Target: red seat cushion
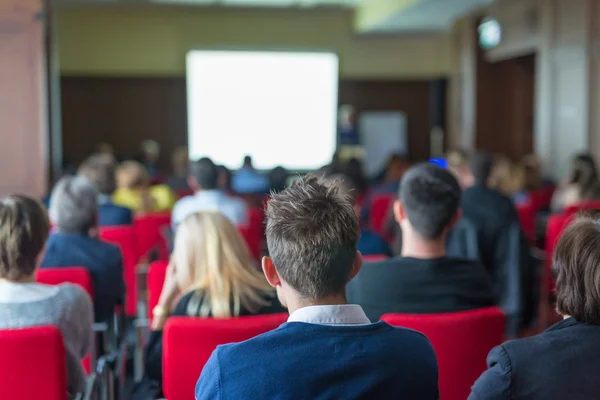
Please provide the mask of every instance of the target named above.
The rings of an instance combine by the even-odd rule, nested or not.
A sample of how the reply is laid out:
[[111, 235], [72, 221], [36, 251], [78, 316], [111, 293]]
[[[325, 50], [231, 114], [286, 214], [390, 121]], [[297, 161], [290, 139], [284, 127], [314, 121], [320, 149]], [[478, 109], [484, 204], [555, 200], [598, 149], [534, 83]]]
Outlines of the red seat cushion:
[[438, 362], [440, 399], [449, 400], [465, 400], [469, 395], [471, 387], [475, 381], [486, 369], [486, 357], [492, 348], [502, 343], [504, 334], [505, 317], [501, 309], [497, 307], [486, 308], [462, 312], [424, 315], [386, 314], [381, 319], [392, 325], [405, 327], [421, 332], [430, 340], [435, 351]]
[[217, 345], [243, 341], [274, 329], [287, 320], [288, 314], [276, 314], [225, 319], [178, 317], [169, 318], [165, 327], [163, 341], [163, 389], [166, 397], [170, 400], [188, 400], [193, 398], [195, 385], [205, 364]]
[[0, 399], [24, 399], [65, 400], [67, 392], [66, 359], [64, 343], [60, 330], [53, 325], [15, 330], [0, 330]]

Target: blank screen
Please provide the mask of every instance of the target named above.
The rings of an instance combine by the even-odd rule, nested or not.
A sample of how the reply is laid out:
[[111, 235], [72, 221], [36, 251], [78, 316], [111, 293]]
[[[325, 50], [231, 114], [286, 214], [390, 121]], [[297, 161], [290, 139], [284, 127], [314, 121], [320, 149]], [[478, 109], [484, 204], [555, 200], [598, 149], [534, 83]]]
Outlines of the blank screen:
[[305, 170], [316, 169], [330, 161], [336, 145], [338, 70], [338, 57], [331, 53], [255, 52], [237, 51], [190, 51], [187, 55], [188, 129], [190, 159], [209, 157], [216, 163], [224, 165], [231, 169], [240, 168], [244, 155], [250, 155], [257, 169], [270, 169], [278, 165], [293, 170]]

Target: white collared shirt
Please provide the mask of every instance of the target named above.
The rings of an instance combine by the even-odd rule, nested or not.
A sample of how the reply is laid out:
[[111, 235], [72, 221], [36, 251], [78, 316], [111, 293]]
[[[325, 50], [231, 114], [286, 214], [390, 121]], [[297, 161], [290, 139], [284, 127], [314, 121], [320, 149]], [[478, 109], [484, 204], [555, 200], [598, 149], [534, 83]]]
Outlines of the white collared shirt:
[[368, 319], [361, 306], [352, 304], [345, 304], [341, 305], [321, 305], [304, 307], [297, 310], [290, 315], [287, 322], [300, 322], [323, 325], [364, 325], [371, 324], [371, 321]]

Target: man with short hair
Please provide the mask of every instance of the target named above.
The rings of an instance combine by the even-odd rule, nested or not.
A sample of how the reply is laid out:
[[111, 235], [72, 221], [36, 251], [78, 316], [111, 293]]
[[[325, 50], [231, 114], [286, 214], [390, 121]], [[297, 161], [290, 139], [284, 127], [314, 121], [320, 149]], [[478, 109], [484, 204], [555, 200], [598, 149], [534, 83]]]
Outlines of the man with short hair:
[[449, 231], [461, 216], [459, 209], [461, 190], [457, 180], [446, 170], [432, 163], [424, 163], [411, 168], [404, 176], [400, 185], [399, 198], [393, 205], [394, 218], [401, 225], [403, 246], [401, 256], [387, 260], [366, 265], [348, 287], [348, 301], [362, 305], [371, 320], [377, 320], [385, 313], [436, 313], [460, 311], [495, 305], [491, 281], [484, 267], [476, 261], [447, 257], [446, 252], [446, 239]]
[[356, 247], [360, 230], [351, 202], [335, 185], [330, 185], [313, 176], [307, 176], [270, 198], [267, 208], [267, 241], [270, 257], [263, 257], [262, 267], [267, 280], [277, 291], [280, 301], [291, 312], [288, 321], [275, 330], [244, 342], [218, 346], [206, 364], [196, 387], [196, 399], [350, 399], [414, 399], [425, 400], [438, 398], [437, 365], [434, 351], [426, 337], [415, 331], [393, 327], [384, 322], [371, 323], [359, 305], [347, 305], [345, 291], [347, 283], [357, 274], [362, 264], [362, 258]]
[[97, 203], [98, 191], [94, 184], [84, 177], [64, 177], [57, 183], [52, 192], [49, 214], [56, 230], [47, 240], [45, 253], [40, 268], [47, 268], [82, 266], [88, 270], [92, 278], [94, 290], [94, 311], [96, 322], [103, 322], [110, 321], [116, 305], [122, 304], [125, 294], [125, 285], [123, 279], [123, 261], [119, 247], [101, 241], [97, 236], [98, 232], [97, 223]]
[[240, 199], [229, 196], [218, 188], [219, 175], [217, 166], [208, 158], [203, 158], [190, 164], [190, 176], [188, 180], [189, 186], [195, 191], [194, 195], [185, 197], [179, 200], [175, 205], [172, 212], [172, 225], [174, 228], [189, 215], [199, 211], [217, 211], [228, 217], [233, 224], [240, 226], [248, 224], [248, 210], [246, 204]]
[[77, 176], [83, 176], [95, 184], [98, 190], [98, 226], [105, 226], [129, 225], [133, 223], [133, 214], [131, 210], [113, 203], [111, 197], [116, 188], [115, 175], [115, 167], [114, 162], [110, 157], [105, 154], [96, 154], [91, 156], [82, 163], [77, 172]]

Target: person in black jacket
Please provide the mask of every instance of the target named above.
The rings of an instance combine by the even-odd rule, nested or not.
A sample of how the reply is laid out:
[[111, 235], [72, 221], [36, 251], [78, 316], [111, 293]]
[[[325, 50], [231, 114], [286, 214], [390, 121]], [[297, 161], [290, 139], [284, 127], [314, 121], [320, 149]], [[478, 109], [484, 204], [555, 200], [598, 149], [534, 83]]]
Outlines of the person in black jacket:
[[411, 168], [404, 176], [400, 186], [399, 199], [393, 205], [395, 218], [402, 228], [402, 256], [384, 261], [365, 265], [355, 278], [348, 284], [347, 293], [349, 302], [361, 305], [370, 319], [375, 322], [384, 313], [436, 313], [461, 311], [496, 305], [490, 278], [482, 265], [476, 261], [447, 257], [446, 252], [446, 238], [450, 230], [460, 217], [459, 205], [461, 193], [460, 185], [450, 172], [432, 163], [425, 163]]
[[556, 280], [557, 311], [563, 316], [563, 320], [538, 335], [523, 339], [509, 341], [493, 349], [488, 356], [488, 368], [474, 384], [469, 400], [532, 400], [597, 399], [600, 392], [600, 382], [597, 372], [600, 368], [600, 294], [598, 283], [600, 279], [600, 220], [584, 217], [575, 221], [563, 234], [554, 253], [553, 270]]
[[191, 214], [178, 226], [175, 238], [174, 249], [158, 304], [153, 310], [152, 330], [146, 351], [146, 375], [156, 381], [162, 381], [162, 331], [168, 316], [212, 317], [223, 318], [285, 312], [276, 297], [276, 293], [256, 267], [252, 265], [252, 258], [244, 239], [227, 217], [215, 211], [205, 211]]

